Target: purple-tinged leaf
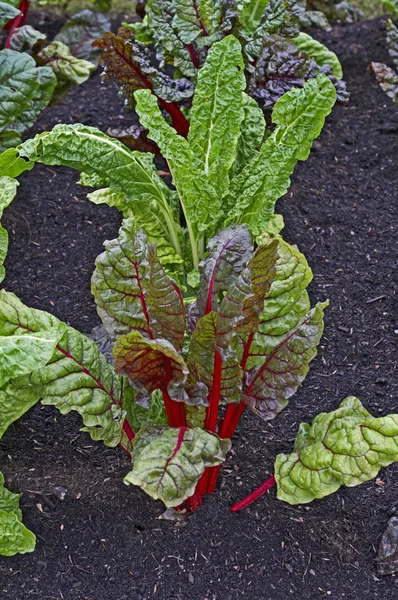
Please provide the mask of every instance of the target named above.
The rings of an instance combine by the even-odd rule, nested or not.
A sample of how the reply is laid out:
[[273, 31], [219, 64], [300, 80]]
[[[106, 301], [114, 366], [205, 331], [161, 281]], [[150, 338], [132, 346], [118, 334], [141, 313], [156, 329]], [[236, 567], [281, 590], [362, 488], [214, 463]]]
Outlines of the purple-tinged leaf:
[[92, 277], [92, 291], [96, 301], [99, 314], [107, 331], [113, 337], [135, 331], [150, 339], [163, 338], [169, 342], [179, 351], [183, 346], [185, 326], [184, 305], [181, 293], [174, 281], [165, 273], [157, 257], [155, 244], [148, 244], [146, 236], [136, 225], [134, 218], [124, 220], [117, 239], [105, 242], [105, 251], [96, 259], [96, 268]]
[[259, 416], [266, 419], [271, 419], [287, 405], [288, 400], [295, 392], [304, 379], [309, 369], [309, 363], [315, 356], [317, 352], [316, 348], [323, 332], [323, 310], [328, 303], [318, 303], [294, 329], [290, 331], [282, 341], [266, 356], [265, 360], [261, 366], [253, 368], [249, 373], [246, 380], [246, 388], [244, 392], [244, 402]]

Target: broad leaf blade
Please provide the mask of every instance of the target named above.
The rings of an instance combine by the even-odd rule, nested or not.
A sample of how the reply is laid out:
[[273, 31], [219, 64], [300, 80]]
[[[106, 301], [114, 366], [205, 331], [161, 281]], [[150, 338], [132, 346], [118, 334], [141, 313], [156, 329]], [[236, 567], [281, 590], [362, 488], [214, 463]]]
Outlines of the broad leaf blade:
[[33, 58], [25, 53], [20, 53], [13, 50], [5, 49], [0, 51], [0, 96], [2, 100], [0, 107], [0, 130], [9, 130], [21, 133], [31, 126], [35, 121], [38, 115], [49, 103], [56, 84], [56, 78], [52, 71], [49, 67], [37, 67]]
[[380, 63], [372, 62], [371, 65], [373, 71], [380, 86], [387, 96], [392, 99], [394, 103], [398, 106], [398, 74], [395, 70], [388, 66], [384, 64]]
[[[13, 200], [16, 194], [18, 183], [16, 180], [9, 177], [0, 177], [0, 220], [4, 210]], [[0, 225], [0, 283], [2, 282], [5, 276], [5, 270], [3, 264], [7, 254], [8, 244], [8, 232]]]
[[318, 136], [323, 126], [325, 118], [331, 111], [335, 101], [336, 93], [333, 85], [327, 77], [319, 75], [316, 79], [310, 79], [302, 89], [294, 89], [283, 96], [276, 104], [273, 113], [273, 120], [278, 126], [263, 145], [260, 151], [244, 169], [231, 181], [230, 192], [226, 200], [230, 209], [227, 222], [240, 221], [248, 225], [253, 234], [259, 235], [266, 229], [278, 198], [285, 194], [290, 184], [290, 177], [298, 160], [307, 160], [314, 139]]
[[199, 72], [190, 117], [190, 126], [188, 139], [194, 158], [198, 161], [205, 176], [219, 195], [223, 195], [228, 188], [229, 179], [228, 174], [235, 160], [240, 129], [244, 114], [242, 107], [243, 101], [242, 93], [246, 86], [240, 42], [232, 36], [228, 36], [221, 41], [213, 45], [210, 50], [204, 66]]
[[188, 373], [185, 361], [170, 343], [163, 339], [146, 339], [137, 331], [133, 331], [128, 334], [118, 338], [113, 348], [116, 372], [128, 377], [132, 383], [142, 390], [142, 396], [144, 400], [150, 394], [158, 389], [170, 392], [172, 399], [178, 400], [187, 399], [182, 391], [182, 398], [178, 392], [183, 389]]
[[[115, 446], [119, 443], [124, 416], [122, 405], [127, 381], [117, 376], [93, 341], [70, 327], [66, 327], [65, 332], [58, 343], [51, 359], [46, 365], [26, 375], [19, 376], [11, 381], [11, 387], [17, 391], [17, 403], [21, 393], [38, 394], [44, 404], [56, 406], [62, 414], [67, 414], [73, 409], [81, 414], [85, 428], [95, 440], [102, 439], [108, 446]], [[26, 307], [13, 294], [2, 291], [0, 295], [0, 334], [4, 336], [22, 336], [45, 332], [54, 327], [61, 327], [61, 322], [48, 313]], [[11, 404], [10, 413], [16, 413]], [[5, 391], [10, 396], [8, 386]]]
[[232, 176], [238, 175], [256, 154], [262, 144], [264, 137], [266, 125], [262, 111], [255, 100], [245, 93], [243, 95], [243, 104], [244, 118], [240, 127], [240, 134], [237, 145], [236, 152], [236, 159], [231, 171]]
[[342, 67], [337, 55], [321, 43], [313, 38], [309, 35], [301, 31], [298, 36], [293, 41], [298, 48], [316, 61], [319, 66], [330, 65], [334, 76], [338, 79], [342, 79], [343, 75]]
[[195, 330], [192, 335], [187, 358], [188, 367], [195, 380], [205, 385], [211, 396], [212, 390], [219, 397], [221, 402], [225, 403], [236, 402], [240, 402], [242, 391], [242, 382], [243, 372], [235, 355], [231, 353], [223, 357], [218, 353], [219, 349], [216, 344], [220, 334], [218, 328], [218, 313], [211, 312], [199, 319]]
[[204, 468], [218, 465], [223, 462], [230, 447], [230, 441], [221, 439], [210, 433], [199, 428], [158, 428], [152, 427], [138, 434], [133, 443], [133, 470], [123, 479], [126, 484], [138, 485], [153, 498], [162, 500], [167, 507], [179, 506], [182, 502], [193, 494], [197, 483], [204, 472]]
[[59, 33], [55, 36], [54, 41], [59, 41], [69, 47], [71, 52], [76, 58], [88, 60], [93, 63], [97, 64], [101, 50], [93, 47], [92, 44], [102, 33], [111, 29], [111, 23], [108, 15], [88, 10], [82, 10], [72, 16], [62, 27]]
[[278, 455], [275, 464], [275, 475], [278, 487], [278, 498], [292, 504], [306, 503], [318, 498], [322, 498], [336, 491], [341, 485], [354, 486], [374, 478], [381, 467], [398, 461], [398, 415], [394, 414], [379, 418], [372, 417], [364, 408], [357, 398], [347, 397], [336, 411], [318, 414], [310, 425], [302, 424], [296, 441], [295, 450], [291, 455]]
[[39, 56], [44, 64], [48, 64], [55, 74], [58, 81], [58, 87], [62, 87], [64, 93], [70, 85], [74, 84], [79, 85], [83, 83], [88, 79], [90, 75], [95, 69], [95, 65], [91, 62], [73, 56], [69, 47], [59, 41], [54, 41], [41, 50]]
[[4, 486], [4, 476], [0, 471], [0, 555], [7, 556], [12, 556], [18, 553], [25, 553], [34, 551], [36, 539], [35, 535], [22, 524], [22, 512], [19, 507], [19, 495], [11, 492]]
[[134, 218], [124, 220], [117, 239], [105, 243], [106, 251], [97, 258], [95, 270], [92, 279], [92, 291], [96, 300], [99, 315], [111, 336], [123, 335], [133, 330], [139, 331], [148, 338], [163, 338], [172, 343], [177, 350], [181, 350], [183, 345], [185, 326], [184, 306], [181, 294], [176, 284], [163, 270], [157, 258], [155, 245], [148, 243], [145, 234], [138, 230]]
[[289, 399], [295, 392], [304, 379], [309, 369], [309, 363], [315, 356], [317, 352], [316, 348], [320, 340], [323, 330], [323, 309], [326, 305], [318, 303], [308, 314], [273, 350], [267, 357], [262, 365], [251, 370], [247, 377], [247, 385], [244, 395], [244, 401], [257, 415], [265, 419], [271, 419], [287, 405]]
[[27, 52], [38, 47], [43, 44], [47, 38], [45, 34], [35, 29], [29, 25], [24, 25], [16, 29], [11, 39], [10, 46], [10, 50], [15, 50], [19, 52]]

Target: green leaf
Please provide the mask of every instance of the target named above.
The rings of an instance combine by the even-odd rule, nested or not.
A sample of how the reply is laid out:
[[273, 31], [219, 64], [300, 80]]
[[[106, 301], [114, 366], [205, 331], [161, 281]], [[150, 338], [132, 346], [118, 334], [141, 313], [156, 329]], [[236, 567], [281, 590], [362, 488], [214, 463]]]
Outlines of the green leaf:
[[[240, 2], [240, 6], [239, 18], [242, 25], [247, 32], [252, 32], [259, 23], [264, 11], [270, 0], [245, 0]], [[238, 8], [239, 10], [239, 3]]]
[[242, 222], [247, 224], [254, 235], [259, 235], [266, 229], [278, 198], [285, 194], [290, 184], [290, 177], [298, 160], [306, 160], [309, 155], [313, 140], [318, 136], [323, 126], [325, 118], [331, 111], [335, 101], [336, 95], [334, 86], [326, 76], [320, 75], [315, 79], [308, 80], [303, 89], [293, 89], [287, 93], [276, 103], [273, 113], [273, 121], [277, 126], [274, 132], [263, 144], [261, 149], [240, 173], [231, 182], [230, 191], [225, 201], [230, 210], [227, 222]]
[[[70, 327], [65, 326], [65, 333], [57, 344], [55, 351], [47, 365], [12, 380], [11, 385], [17, 392], [17, 402], [22, 393], [37, 393], [42, 400], [43, 404], [56, 406], [64, 416], [74, 409], [81, 415], [85, 426], [83, 430], [88, 432], [94, 440], [102, 439], [106, 445], [115, 446], [120, 442], [122, 424], [125, 416], [122, 407], [127, 381], [117, 376], [93, 341]], [[46, 312], [26, 307], [13, 294], [2, 291], [0, 295], [0, 336], [31, 336], [35, 333], [44, 333], [54, 328], [63, 326], [60, 321]], [[10, 388], [4, 389], [10, 398]], [[15, 409], [10, 405], [9, 410], [15, 414]], [[7, 411], [9, 407], [1, 405]], [[2, 418], [8, 418], [6, 413]]]
[[297, 437], [294, 452], [289, 455], [278, 454], [275, 464], [275, 476], [278, 487], [278, 498], [292, 504], [306, 503], [318, 498], [322, 498], [334, 492], [342, 485], [352, 487], [376, 477], [380, 468], [398, 461], [398, 415], [393, 414], [378, 418], [372, 417], [356, 397], [348, 397], [343, 401], [338, 409], [329, 413], [322, 413], [316, 416], [311, 425], [302, 424]]
[[110, 335], [114, 337], [128, 333], [134, 329], [149, 338], [164, 338], [174, 345], [177, 350], [181, 350], [184, 342], [185, 322], [184, 305], [181, 294], [176, 284], [163, 270], [157, 258], [155, 244], [149, 244], [144, 233], [138, 229], [134, 218], [124, 220], [117, 239], [105, 243], [105, 252], [97, 258], [95, 270], [92, 279], [92, 292], [96, 300], [98, 313]]
[[195, 330], [192, 334], [187, 359], [188, 368], [195, 380], [205, 385], [211, 394], [212, 389], [217, 388], [217, 392], [222, 403], [239, 402], [241, 398], [242, 390], [242, 380], [243, 372], [236, 357], [231, 353], [224, 357], [220, 356], [216, 343], [219, 336], [218, 323], [218, 314], [214, 312], [210, 312], [199, 319]]
[[249, 373], [246, 380], [247, 387], [244, 394], [244, 402], [259, 416], [265, 419], [271, 419], [287, 405], [289, 399], [296, 391], [298, 387], [303, 381], [309, 369], [309, 363], [315, 357], [317, 352], [316, 348], [323, 332], [323, 310], [328, 303], [318, 303], [294, 329], [290, 331], [284, 338], [266, 357], [261, 366], [253, 368]]
[[175, 13], [173, 9], [173, 3], [169, 0], [149, 0], [146, 6], [146, 10], [151, 28], [158, 48], [167, 54], [167, 60], [173, 64], [176, 69], [186, 77], [195, 77], [197, 70], [190, 54], [178, 32], [173, 26], [173, 21]]
[[7, 2], [0, 2], [0, 29], [9, 21], [21, 14], [20, 10]]
[[32, 125], [39, 114], [49, 103], [56, 84], [56, 78], [52, 71], [49, 67], [37, 67], [34, 59], [26, 53], [21, 53], [8, 49], [0, 50], [0, 96], [2, 100], [0, 107], [0, 130], [9, 130], [21, 133]]
[[336, 54], [327, 48], [327, 47], [304, 32], [300, 32], [298, 36], [293, 39], [294, 44], [302, 51], [315, 60], [319, 66], [328, 65], [332, 66], [333, 75], [338, 79], [343, 79], [343, 72], [341, 64]]
[[381, 0], [382, 3], [385, 7], [392, 15], [394, 19], [398, 17], [398, 0]]
[[194, 158], [199, 164], [206, 178], [219, 195], [223, 195], [228, 188], [229, 179], [228, 173], [236, 158], [237, 144], [240, 134], [241, 125], [244, 115], [242, 107], [243, 99], [242, 93], [246, 87], [246, 83], [240, 43], [234, 36], [228, 36], [211, 47], [204, 67], [199, 71], [190, 116], [190, 125], [188, 140]]
[[[387, 44], [389, 53], [394, 62], [396, 67], [398, 68], [398, 27], [388, 18], [386, 22], [387, 36]], [[397, 1], [397, 11], [398, 9], [398, 0]]]
[[149, 130], [148, 136], [156, 142], [163, 156], [167, 160], [174, 183], [178, 193], [190, 236], [193, 264], [194, 269], [198, 267], [200, 256], [198, 244], [199, 235], [207, 230], [214, 231], [215, 226], [221, 215], [221, 198], [206, 180], [194, 157], [193, 153], [187, 140], [176, 133], [175, 129], [166, 123], [159, 109], [156, 98], [149, 90], [140, 90], [135, 93], [136, 107], [142, 125]]
[[[1, 177], [5, 176], [13, 178], [18, 177], [22, 172], [33, 169], [34, 162], [29, 161], [24, 159], [20, 157], [18, 151], [14, 148], [9, 148], [0, 155], [0, 175]], [[9, 132], [13, 135], [20, 135], [13, 132]], [[3, 136], [6, 132], [2, 132], [0, 135]]]
[[19, 495], [11, 492], [4, 487], [4, 476], [0, 472], [0, 555], [7, 556], [12, 556], [18, 553], [22, 553], [32, 552], [35, 547], [36, 539], [35, 535], [24, 526], [21, 521], [22, 517], [22, 513], [19, 507]]
[[230, 447], [230, 440], [222, 440], [217, 436], [199, 428], [172, 428], [152, 427], [139, 433], [133, 441], [133, 470], [123, 479], [126, 484], [138, 485], [153, 498], [162, 500], [167, 507], [177, 506], [194, 493], [195, 487], [206, 467], [216, 466], [223, 462]]
[[55, 93], [59, 97], [66, 92], [72, 84], [80, 85], [86, 81], [95, 69], [95, 64], [86, 60], [80, 59], [74, 56], [66, 45], [59, 41], [54, 41], [41, 50], [39, 56], [44, 64], [48, 64], [53, 71], [57, 78], [58, 84]]
[[11, 336], [0, 336], [0, 388], [2, 388], [8, 381], [17, 377], [34, 371], [46, 365], [52, 357], [59, 341], [65, 332], [67, 326], [61, 322], [58, 326], [39, 333], [28, 333], [24, 332], [20, 335], [15, 334]]
[[145, 407], [137, 403], [133, 395], [129, 395], [123, 404], [123, 408], [126, 412], [126, 417], [135, 432], [139, 432], [144, 427], [154, 425], [168, 425], [168, 420], [161, 391], [156, 389], [150, 396], [149, 405]]
[[108, 14], [87, 10], [83, 10], [76, 13], [68, 19], [54, 39], [55, 42], [61, 42], [67, 46], [75, 58], [88, 60], [93, 63], [97, 64], [101, 50], [92, 46], [92, 42], [98, 38], [102, 33], [111, 29], [111, 23]]
[[182, 357], [169, 342], [163, 339], [146, 339], [137, 331], [132, 331], [126, 335], [118, 337], [113, 349], [116, 372], [129, 378], [131, 382], [142, 391], [142, 398], [144, 399], [157, 389], [168, 392], [173, 400], [188, 400], [187, 396], [182, 390], [188, 374], [188, 370]]
[[23, 25], [15, 30], [12, 36], [10, 44], [10, 49], [20, 52], [28, 52], [38, 46], [44, 43], [47, 38], [45, 34], [35, 29], [29, 25]]
[[0, 389], [0, 439], [4, 434], [5, 432], [12, 423], [16, 421], [40, 400], [40, 392], [35, 388], [23, 386], [21, 388], [18, 384], [18, 378], [15, 382], [7, 383], [3, 389]]
[[240, 126], [240, 134], [236, 149], [236, 158], [230, 175], [238, 175], [256, 154], [262, 144], [264, 137], [266, 125], [262, 111], [255, 100], [245, 93], [243, 95], [243, 104], [244, 118]]
[[[16, 180], [9, 177], [0, 177], [0, 220], [4, 210], [13, 200], [16, 194], [18, 183]], [[0, 225], [0, 283], [2, 282], [5, 276], [5, 270], [3, 264], [7, 254], [8, 244], [8, 232]]]

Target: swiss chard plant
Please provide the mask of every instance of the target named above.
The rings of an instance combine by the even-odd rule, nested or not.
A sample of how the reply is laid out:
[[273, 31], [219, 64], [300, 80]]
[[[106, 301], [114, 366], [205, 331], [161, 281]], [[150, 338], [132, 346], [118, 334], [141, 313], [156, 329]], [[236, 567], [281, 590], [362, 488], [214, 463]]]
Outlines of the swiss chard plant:
[[329, 22], [335, 22], [349, 24], [360, 20], [365, 17], [363, 11], [347, 0], [307, 0], [306, 5], [306, 11], [301, 21], [303, 26], [308, 26], [312, 25], [326, 29], [330, 27]]
[[[21, 134], [33, 125], [41, 111], [51, 102], [59, 101], [68, 90], [71, 85], [84, 83], [95, 68], [99, 58], [100, 50], [92, 48], [92, 41], [111, 25], [107, 16], [85, 10], [75, 15], [68, 21], [50, 44], [46, 44], [46, 36], [29, 25], [19, 23], [17, 27], [11, 27], [4, 49], [0, 51], [0, 94], [2, 101], [0, 107], [0, 150], [14, 146], [21, 142]], [[16, 11], [12, 5], [0, 2], [0, 26], [4, 24], [11, 12], [1, 9], [2, 3]]]
[[[134, 152], [94, 129], [79, 125], [59, 126], [0, 155], [2, 181], [10, 187], [15, 177], [38, 162], [69, 165], [82, 171], [81, 182], [101, 188], [89, 195], [91, 200], [117, 206], [126, 216], [118, 238], [105, 244], [105, 252], [98, 257], [91, 287], [106, 331], [113, 344], [113, 360], [108, 362], [94, 341], [45, 312], [26, 307], [13, 294], [3, 291], [0, 296], [0, 412], [1, 432], [38, 401], [57, 406], [63, 415], [76, 409], [91, 437], [112, 446], [121, 445], [133, 458], [133, 466], [125, 481], [139, 485], [168, 506], [179, 506], [184, 500], [191, 509], [201, 503], [201, 494], [214, 490], [219, 467], [231, 445], [229, 440], [246, 405], [262, 418], [274, 418], [304, 379], [322, 333], [324, 303], [311, 309], [306, 289], [312, 276], [304, 256], [277, 235], [283, 224], [273, 213], [276, 200], [286, 192], [296, 161], [307, 159], [313, 139], [318, 135], [337, 95], [333, 85], [323, 74], [281, 97], [273, 112], [275, 131], [263, 141], [265, 122], [260, 108], [244, 93], [245, 83], [240, 42], [230, 35], [214, 45], [198, 77], [188, 138], [180, 136], [163, 118], [154, 95], [148, 90], [136, 91], [137, 109], [145, 126], [167, 160], [175, 189], [164, 184], [153, 165], [153, 155]], [[15, 184], [7, 190], [5, 206], [15, 192]]]
[[[271, 125], [271, 114], [276, 101], [286, 92], [293, 88], [302, 88], [305, 82], [321, 73], [326, 74], [336, 86], [338, 100], [344, 102], [349, 98], [342, 77], [341, 66], [336, 55], [308, 35], [300, 34], [298, 21], [305, 10], [304, 0], [227, 1], [217, 0], [212, 3], [194, 0], [186, 2], [170, 0], [149, 0], [145, 5], [145, 16], [142, 22], [133, 23], [119, 30], [118, 36], [108, 31], [93, 44], [103, 49], [100, 62], [105, 66], [104, 78], [116, 81], [128, 104], [135, 106], [134, 92], [139, 89], [149, 89], [156, 95], [161, 106], [168, 114], [175, 129], [181, 135], [187, 136], [189, 124], [189, 112], [199, 70], [204, 64], [209, 51], [213, 44], [232, 33], [240, 42], [243, 54], [247, 93], [254, 98], [264, 113], [268, 125]], [[139, 148], [140, 138], [134, 144]]]
[[[378, 82], [383, 90], [388, 95], [398, 107], [398, 28], [389, 18], [386, 23], [387, 33], [387, 42], [388, 50], [395, 67], [395, 69], [385, 64], [372, 61], [371, 66]], [[398, 6], [397, 8], [397, 15], [398, 13]]]

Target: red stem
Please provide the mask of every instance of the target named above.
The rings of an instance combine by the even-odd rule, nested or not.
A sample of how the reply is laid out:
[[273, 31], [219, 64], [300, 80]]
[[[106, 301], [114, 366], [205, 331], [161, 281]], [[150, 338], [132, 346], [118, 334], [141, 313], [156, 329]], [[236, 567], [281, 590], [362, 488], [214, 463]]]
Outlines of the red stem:
[[11, 40], [14, 33], [16, 29], [24, 24], [28, 10], [29, 6], [29, 0], [23, 0], [20, 2], [19, 9], [22, 13], [5, 25], [4, 29], [11, 28], [6, 41], [4, 48], [6, 49], [10, 47]]
[[199, 490], [199, 484], [198, 484], [193, 495], [186, 500], [185, 502], [187, 509], [191, 512], [195, 511], [197, 508], [203, 504], [202, 498], [201, 494]]
[[159, 104], [167, 111], [171, 118], [174, 127], [178, 134], [182, 136], [187, 137], [189, 129], [189, 123], [185, 117], [176, 103], [169, 103], [162, 99], [163, 98], [158, 97]]
[[235, 504], [230, 508], [230, 512], [238, 512], [248, 506], [260, 497], [273, 486], [276, 482], [274, 475], [272, 475], [269, 479], [247, 497]]
[[131, 442], [135, 437], [135, 433], [132, 428], [130, 424], [126, 418], [123, 423], [123, 430], [127, 436], [128, 440]]

